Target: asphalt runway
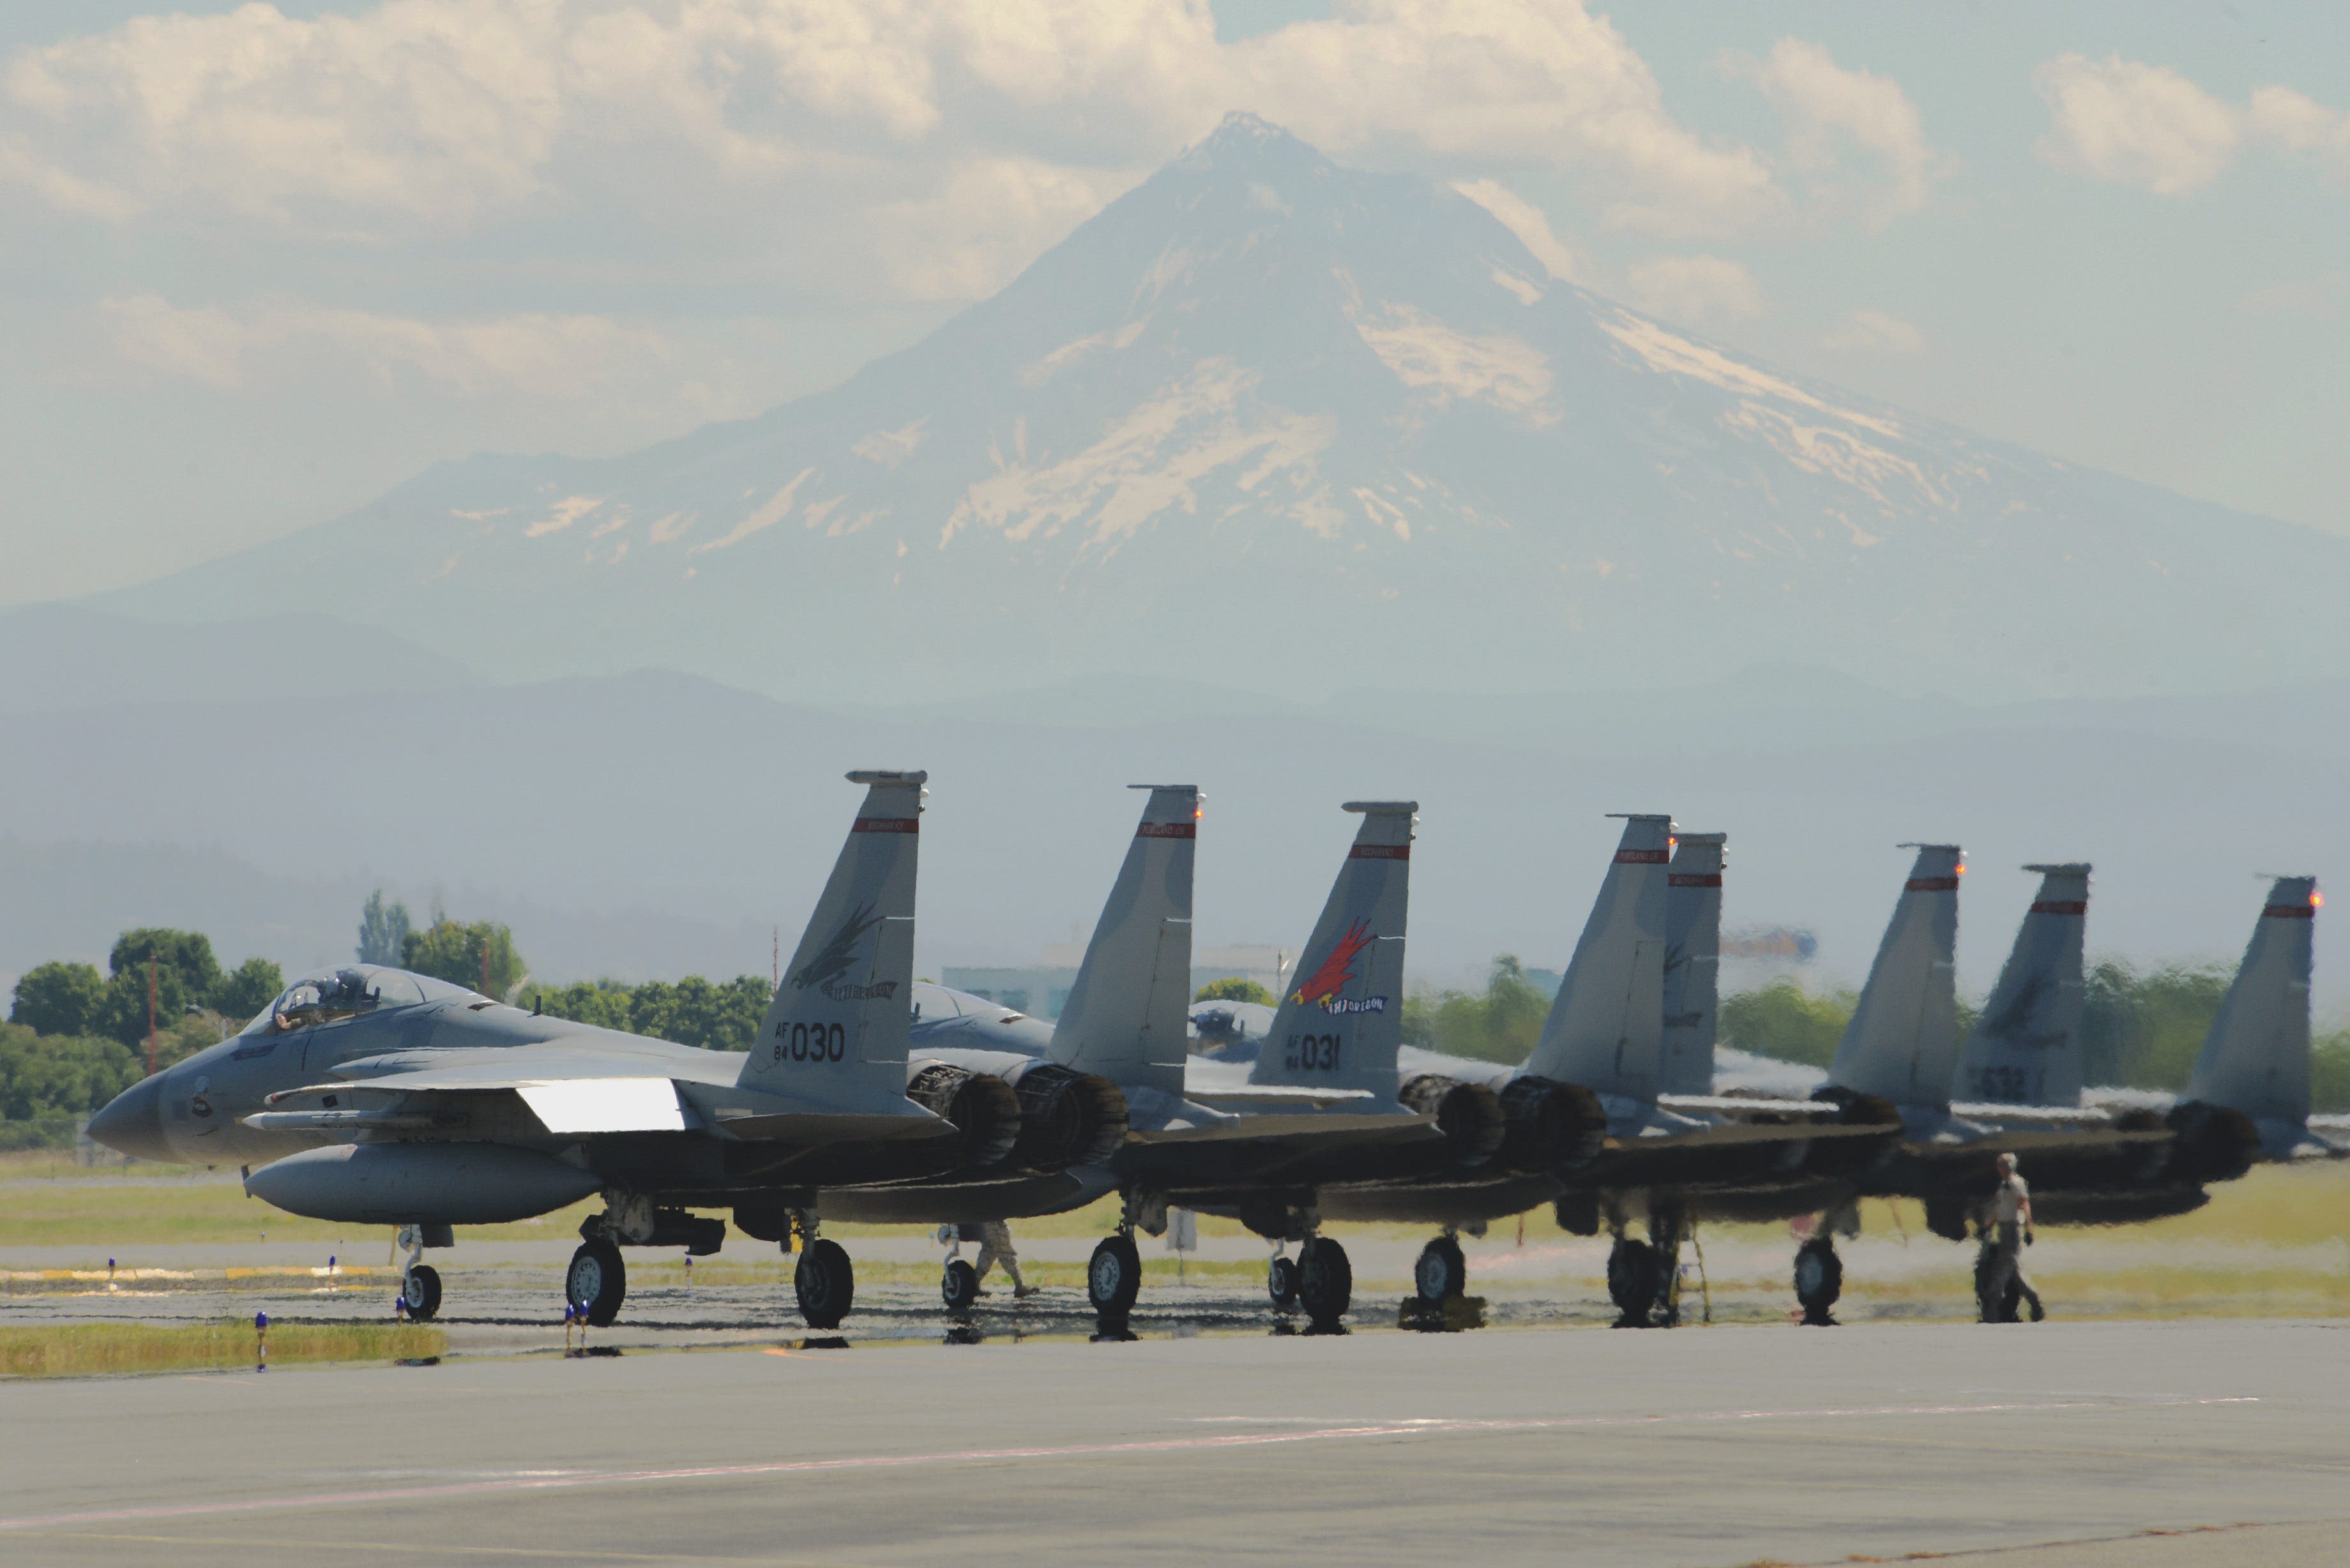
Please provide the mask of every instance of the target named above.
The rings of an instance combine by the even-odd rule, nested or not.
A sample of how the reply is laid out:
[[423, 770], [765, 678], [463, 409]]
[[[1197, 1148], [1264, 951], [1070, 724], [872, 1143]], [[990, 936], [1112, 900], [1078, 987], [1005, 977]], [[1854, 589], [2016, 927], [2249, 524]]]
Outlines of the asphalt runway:
[[1066, 1334], [962, 1345], [888, 1340], [838, 1349], [790, 1337], [751, 1347], [448, 1358], [440, 1364], [0, 1385], [0, 1554], [12, 1563], [274, 1564], [322, 1559], [888, 1564], [1172, 1562], [1787, 1563], [2034, 1547], [2001, 1563], [2336, 1563], [2350, 1555], [2349, 1330], [2328, 1324], [2200, 1322], [2008, 1326], [1877, 1324], [1827, 1331], [1749, 1325], [1661, 1332], [1497, 1328], [1458, 1334], [1274, 1335], [1262, 1328], [1105, 1343]]

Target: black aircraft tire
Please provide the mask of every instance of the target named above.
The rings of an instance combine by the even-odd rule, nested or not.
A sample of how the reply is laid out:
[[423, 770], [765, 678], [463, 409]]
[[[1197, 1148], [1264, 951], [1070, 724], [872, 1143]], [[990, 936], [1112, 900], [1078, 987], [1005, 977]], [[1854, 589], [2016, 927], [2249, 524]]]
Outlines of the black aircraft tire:
[[1657, 1253], [1648, 1241], [1628, 1239], [1617, 1241], [1608, 1258], [1607, 1279], [1610, 1296], [1626, 1321], [1645, 1323], [1656, 1303], [1658, 1279]]
[[1333, 1239], [1317, 1236], [1307, 1239], [1302, 1249], [1298, 1265], [1299, 1299], [1311, 1322], [1322, 1324], [1336, 1324], [1347, 1311], [1351, 1303], [1351, 1264], [1342, 1246]]
[[1456, 1239], [1442, 1235], [1427, 1243], [1414, 1266], [1414, 1283], [1419, 1296], [1430, 1303], [1440, 1303], [1464, 1295], [1467, 1282], [1465, 1258]]
[[846, 1251], [837, 1242], [821, 1238], [807, 1243], [795, 1270], [795, 1293], [805, 1322], [813, 1329], [837, 1329], [850, 1311], [854, 1296], [853, 1265]]
[[1793, 1274], [1794, 1290], [1799, 1303], [1805, 1309], [1807, 1321], [1822, 1322], [1841, 1295], [1842, 1263], [1831, 1240], [1815, 1236], [1797, 1250]]
[[435, 1316], [442, 1298], [442, 1282], [436, 1271], [428, 1265], [419, 1264], [410, 1270], [403, 1282], [401, 1293], [407, 1317], [413, 1322], [429, 1322]]
[[1298, 1269], [1295, 1261], [1285, 1256], [1276, 1256], [1268, 1263], [1267, 1288], [1273, 1305], [1277, 1309], [1284, 1311], [1294, 1310], [1298, 1303]]
[[1098, 1314], [1121, 1316], [1131, 1309], [1139, 1296], [1141, 1271], [1138, 1247], [1129, 1235], [1107, 1236], [1094, 1249], [1087, 1272], [1089, 1300]]
[[567, 1273], [566, 1291], [567, 1303], [576, 1307], [585, 1303], [588, 1323], [596, 1326], [608, 1326], [616, 1320], [626, 1293], [625, 1266], [619, 1248], [608, 1241], [598, 1240], [586, 1242], [576, 1251]]
[[941, 1297], [946, 1309], [951, 1312], [967, 1311], [978, 1298], [979, 1282], [975, 1268], [966, 1261], [956, 1259], [946, 1262], [941, 1280]]

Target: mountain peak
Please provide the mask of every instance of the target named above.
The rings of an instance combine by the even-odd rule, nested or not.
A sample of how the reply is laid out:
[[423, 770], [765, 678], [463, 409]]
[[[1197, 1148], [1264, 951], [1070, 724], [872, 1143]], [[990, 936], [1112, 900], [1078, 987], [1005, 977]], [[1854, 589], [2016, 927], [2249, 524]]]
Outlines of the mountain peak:
[[1178, 161], [1180, 165], [1192, 171], [1239, 173], [1256, 172], [1270, 165], [1286, 168], [1327, 167], [1327, 161], [1321, 153], [1283, 128], [1246, 110], [1231, 110], [1211, 133], [1185, 152]]

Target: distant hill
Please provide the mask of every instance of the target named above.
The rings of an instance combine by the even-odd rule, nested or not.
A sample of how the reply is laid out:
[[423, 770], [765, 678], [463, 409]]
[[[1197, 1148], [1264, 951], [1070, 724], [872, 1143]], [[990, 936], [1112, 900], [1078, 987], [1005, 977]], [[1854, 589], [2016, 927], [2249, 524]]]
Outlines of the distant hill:
[[491, 455], [442, 465], [348, 516], [99, 602], [147, 618], [192, 620], [311, 610], [408, 636], [502, 680], [669, 667], [793, 700], [889, 704], [1148, 676], [1315, 701], [1344, 691], [1593, 690], [1705, 681], [1752, 665], [1797, 665], [1968, 701], [2181, 692], [2277, 682], [2350, 668], [2350, 542], [2076, 468], [1769, 368], [1551, 277], [1500, 222], [1447, 187], [1342, 169], [1263, 120], [1238, 116], [1035, 262], [1000, 294], [830, 390], [615, 460]]
[[26, 712], [128, 702], [221, 699], [338, 697], [380, 691], [446, 689], [479, 680], [465, 666], [391, 632], [315, 613], [193, 624], [157, 623], [76, 605], [44, 604], [0, 610], [0, 712]]

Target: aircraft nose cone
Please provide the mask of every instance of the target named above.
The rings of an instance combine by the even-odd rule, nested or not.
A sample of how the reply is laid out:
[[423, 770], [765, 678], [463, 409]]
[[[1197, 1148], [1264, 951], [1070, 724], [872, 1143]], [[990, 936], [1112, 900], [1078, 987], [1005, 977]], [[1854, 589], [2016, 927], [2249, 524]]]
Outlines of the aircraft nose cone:
[[87, 1129], [93, 1139], [132, 1157], [167, 1162], [178, 1158], [164, 1137], [162, 1074], [144, 1078], [118, 1096], [93, 1116]]

